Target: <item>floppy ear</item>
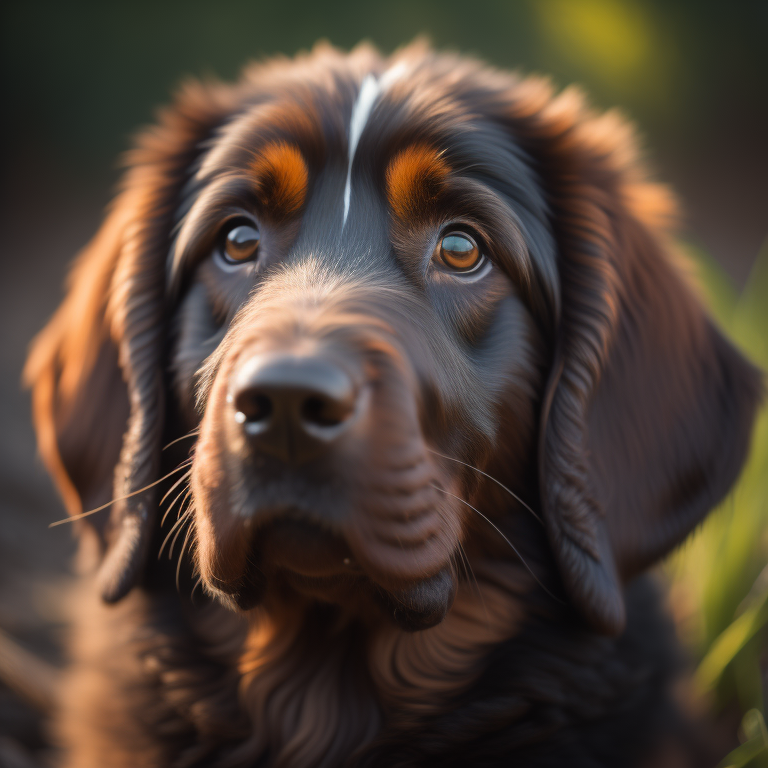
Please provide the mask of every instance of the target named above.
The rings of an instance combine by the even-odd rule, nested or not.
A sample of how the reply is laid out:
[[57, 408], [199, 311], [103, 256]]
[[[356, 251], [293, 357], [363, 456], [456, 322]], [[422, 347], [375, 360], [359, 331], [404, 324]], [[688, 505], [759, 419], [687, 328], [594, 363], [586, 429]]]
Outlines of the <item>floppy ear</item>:
[[76, 516], [115, 499], [110, 511], [82, 518], [98, 535], [104, 555], [99, 572], [100, 589], [106, 602], [118, 601], [136, 584], [142, 573], [156, 515], [154, 489], [140, 490], [157, 480], [163, 423], [163, 380], [165, 272], [170, 237], [182, 187], [188, 180], [203, 142], [231, 109], [232, 94], [220, 87], [208, 89], [190, 84], [182, 91], [174, 107], [161, 114], [158, 126], [145, 132], [131, 154], [122, 189], [100, 231], [79, 258], [71, 274], [67, 296], [53, 318], [34, 341], [23, 377], [33, 391], [33, 408], [40, 452], [62, 495], [70, 514]]
[[555, 98], [542, 82], [525, 83], [515, 103], [515, 131], [529, 151], [548, 195], [558, 252], [561, 305], [553, 367], [545, 395], [540, 432], [540, 486], [548, 534], [571, 599], [596, 629], [611, 634], [622, 631], [625, 619], [621, 584], [679, 543], [732, 486], [746, 457], [754, 416], [762, 393], [761, 377], [711, 323], [674, 264], [662, 232], [674, 206], [663, 188], [648, 183], [642, 175], [630, 129], [612, 113], [598, 117], [586, 110], [578, 93], [569, 90]]

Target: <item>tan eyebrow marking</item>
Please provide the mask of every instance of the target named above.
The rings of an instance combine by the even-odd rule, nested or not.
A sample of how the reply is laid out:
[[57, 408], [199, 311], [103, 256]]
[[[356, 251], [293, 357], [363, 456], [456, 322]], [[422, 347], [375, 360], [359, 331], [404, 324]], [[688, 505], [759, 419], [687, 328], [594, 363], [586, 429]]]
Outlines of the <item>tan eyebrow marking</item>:
[[258, 196], [261, 203], [272, 212], [278, 215], [289, 216], [298, 212], [303, 206], [306, 196], [309, 174], [306, 162], [297, 147], [282, 141], [278, 141], [265, 145], [250, 165], [250, 170], [255, 175]]
[[440, 152], [426, 145], [414, 145], [400, 152], [389, 164], [386, 174], [386, 184], [388, 201], [395, 214], [402, 220], [426, 212], [433, 206], [445, 185], [450, 169]]

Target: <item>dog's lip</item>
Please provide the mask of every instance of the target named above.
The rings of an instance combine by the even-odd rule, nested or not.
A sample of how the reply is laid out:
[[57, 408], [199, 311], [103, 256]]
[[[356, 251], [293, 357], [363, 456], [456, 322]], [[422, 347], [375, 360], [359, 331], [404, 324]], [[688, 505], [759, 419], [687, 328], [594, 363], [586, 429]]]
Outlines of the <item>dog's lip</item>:
[[325, 580], [334, 580], [339, 577], [362, 576], [362, 571], [345, 540], [329, 529], [315, 522], [289, 517], [273, 520], [261, 529], [257, 537], [257, 543], [264, 569], [268, 571], [288, 571], [302, 578], [315, 580], [319, 583]]
[[389, 553], [394, 559], [386, 564], [371, 559], [371, 553], [363, 551], [357, 553], [345, 536], [331, 527], [315, 520], [309, 519], [293, 510], [283, 510], [280, 517], [274, 517], [260, 528], [254, 540], [261, 569], [267, 576], [281, 572], [289, 576], [291, 581], [323, 587], [323, 583], [330, 586], [342, 581], [356, 580], [373, 582], [386, 591], [395, 594], [401, 591], [406, 592], [425, 579], [434, 577], [445, 565], [441, 562], [427, 571], [422, 568], [409, 567], [402, 571], [394, 551]]
[[244, 572], [232, 589], [220, 588], [215, 589], [241, 610], [249, 610], [265, 600], [265, 590], [273, 579], [288, 585], [299, 593], [312, 598], [349, 605], [362, 616], [369, 614], [372, 606], [384, 609], [399, 626], [410, 631], [429, 628], [442, 620], [451, 607], [456, 589], [456, 576], [451, 566], [443, 564], [437, 569], [406, 574], [396, 567], [390, 572], [374, 567], [362, 551], [360, 559], [344, 536], [330, 525], [306, 516], [293, 509], [271, 510], [274, 515], [253, 532], [252, 549]]

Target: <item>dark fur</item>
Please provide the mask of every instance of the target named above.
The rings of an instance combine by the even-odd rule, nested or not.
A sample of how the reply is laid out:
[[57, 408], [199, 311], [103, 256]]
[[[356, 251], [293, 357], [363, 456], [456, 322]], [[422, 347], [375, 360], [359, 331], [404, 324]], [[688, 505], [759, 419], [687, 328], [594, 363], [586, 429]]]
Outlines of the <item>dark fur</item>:
[[[666, 191], [645, 179], [629, 128], [613, 115], [594, 115], [573, 89], [556, 96], [543, 80], [523, 79], [415, 46], [386, 62], [365, 46], [346, 56], [322, 47], [305, 58], [250, 68], [238, 85], [189, 85], [132, 152], [122, 190], [99, 234], [74, 267], [68, 299], [35, 343], [27, 369], [42, 453], [73, 516], [116, 499], [110, 510], [76, 521], [98, 577], [84, 581], [64, 710], [57, 723], [67, 766], [361, 766], [430, 765], [625, 766], [687, 749], [670, 693], [677, 652], [654, 589], [643, 577], [623, 587], [678, 543], [729, 490], [743, 462], [761, 387], [759, 376], [712, 326], [674, 264], [665, 232], [673, 208]], [[366, 426], [299, 470], [243, 446], [225, 394], [247, 355], [304, 344], [345, 362], [371, 391]], [[456, 221], [478, 235], [495, 266], [475, 283], [438, 271], [428, 259], [443, 226]], [[222, 221], [236, 209], [258, 218], [262, 239], [258, 272], [223, 273], [211, 256]], [[349, 221], [341, 222], [350, 115], [364, 77], [400, 64], [407, 72], [381, 95], [355, 154]], [[158, 516], [159, 498], [182, 474], [141, 491], [179, 465], [195, 443], [179, 565], [157, 556], [170, 529]], [[199, 426], [200, 434], [161, 448]], [[316, 575], [301, 570], [317, 554]], [[198, 574], [204, 590], [191, 595]]]

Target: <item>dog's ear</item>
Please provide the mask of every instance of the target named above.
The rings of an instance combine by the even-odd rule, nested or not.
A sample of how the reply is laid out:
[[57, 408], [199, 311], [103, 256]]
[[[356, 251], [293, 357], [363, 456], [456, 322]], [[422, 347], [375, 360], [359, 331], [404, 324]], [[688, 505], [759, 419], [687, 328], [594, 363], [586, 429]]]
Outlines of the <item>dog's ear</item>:
[[528, 82], [513, 99], [514, 132], [529, 152], [547, 194], [557, 247], [560, 303], [554, 363], [544, 399], [539, 446], [540, 489], [549, 537], [571, 598], [594, 627], [609, 634], [621, 632], [625, 619], [621, 584], [677, 545], [732, 486], [746, 457], [754, 416], [763, 391], [760, 375], [713, 326], [676, 266], [663, 233], [673, 205], [666, 191], [643, 178], [630, 129], [615, 115], [596, 116], [585, 108], [578, 93], [569, 90], [554, 98], [542, 82]]
[[98, 573], [103, 599], [112, 603], [125, 595], [141, 576], [157, 512], [154, 489], [142, 490], [157, 480], [163, 421], [163, 373], [166, 260], [180, 193], [194, 167], [203, 142], [231, 109], [231, 95], [222, 88], [190, 85], [183, 90], [174, 107], [161, 114], [158, 126], [145, 132], [128, 158], [129, 164], [121, 190], [103, 226], [75, 264], [64, 303], [33, 343], [24, 376], [33, 391], [33, 410], [40, 451], [59, 488], [70, 514], [76, 516], [114, 500], [111, 511], [81, 518], [98, 534], [104, 556]]

